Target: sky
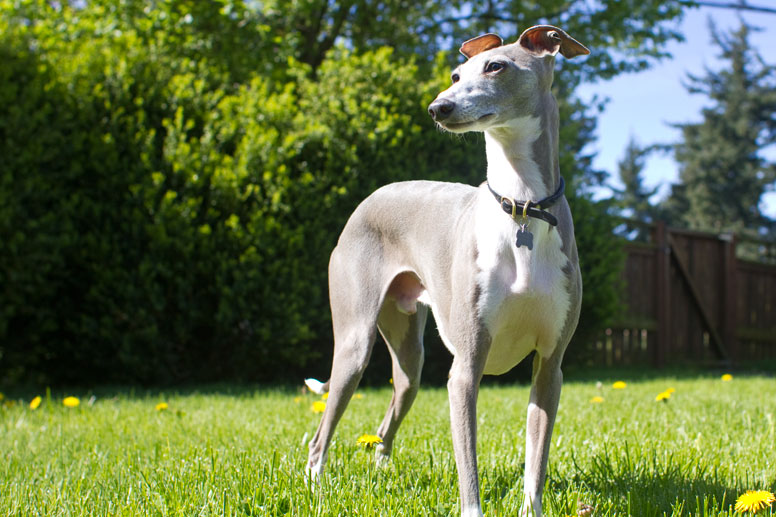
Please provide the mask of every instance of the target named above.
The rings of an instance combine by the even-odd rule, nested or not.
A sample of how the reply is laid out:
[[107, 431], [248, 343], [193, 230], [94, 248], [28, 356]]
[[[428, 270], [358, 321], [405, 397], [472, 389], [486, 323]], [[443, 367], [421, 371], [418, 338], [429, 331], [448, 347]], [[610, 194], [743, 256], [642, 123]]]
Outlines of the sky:
[[[719, 59], [719, 48], [712, 44], [708, 21], [711, 17], [719, 30], [729, 31], [740, 27], [737, 11], [719, 8], [702, 7], [687, 10], [681, 23], [681, 31], [685, 37], [685, 42], [670, 44], [667, 48], [674, 58], [659, 62], [647, 71], [619, 76], [607, 82], [582, 85], [577, 91], [581, 98], [589, 99], [595, 94], [610, 99], [604, 112], [598, 118], [597, 141], [593, 148], [598, 153], [593, 165], [610, 173], [610, 184], [619, 185], [616, 177], [617, 161], [621, 159], [632, 136], [640, 146], [662, 143], [669, 143], [679, 140], [680, 130], [671, 127], [670, 123], [697, 122], [701, 120], [701, 109], [710, 102], [702, 95], [689, 95], [682, 83], [688, 73], [704, 76], [704, 66], [714, 70], [721, 69], [725, 63]], [[741, 16], [745, 21], [764, 30], [752, 34], [750, 40], [767, 64], [776, 64], [776, 14], [742, 11]], [[665, 196], [671, 183], [676, 182], [678, 177], [677, 163], [669, 155], [654, 153], [647, 161], [643, 174], [645, 187], [661, 187], [653, 200], [657, 201]], [[761, 209], [772, 218], [776, 218], [776, 192], [768, 192], [763, 198]], [[752, 0], [749, 4], [776, 9], [776, 0]], [[776, 149], [768, 149], [766, 155], [776, 160]], [[598, 196], [608, 197], [611, 191], [603, 189]]]

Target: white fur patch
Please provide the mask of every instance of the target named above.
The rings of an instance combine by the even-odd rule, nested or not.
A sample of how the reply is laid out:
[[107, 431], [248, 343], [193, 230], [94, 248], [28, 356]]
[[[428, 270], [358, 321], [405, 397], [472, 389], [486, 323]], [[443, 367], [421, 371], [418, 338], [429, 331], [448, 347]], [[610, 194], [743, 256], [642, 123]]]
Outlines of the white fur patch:
[[424, 289], [421, 294], [417, 299], [417, 301], [427, 306], [431, 306], [431, 300], [427, 290]]
[[463, 508], [461, 513], [461, 517], [481, 517], [483, 516], [480, 505], [472, 506], [467, 507]]
[[[510, 197], [517, 200], [540, 199], [548, 195], [547, 188], [544, 184], [538, 164], [534, 161], [533, 152], [533, 144], [541, 135], [541, 120], [537, 117], [526, 116], [514, 120], [509, 126], [494, 128], [485, 132], [487, 162], [488, 166], [487, 174], [488, 182], [493, 189], [501, 195]], [[519, 171], [519, 176], [514, 171]]]
[[307, 465], [306, 470], [307, 478], [315, 483], [319, 483], [322, 475], [325, 464], [326, 458], [324, 454], [318, 461], [317, 463], [311, 466]]
[[[517, 223], [504, 213], [487, 188], [482, 186], [475, 214], [477, 249], [478, 282], [482, 293], [478, 308], [492, 338], [492, 342], [485, 370], [486, 374], [501, 374], [512, 368], [534, 349], [544, 357], [551, 355], [557, 343], [564, 325], [570, 302], [567, 279], [563, 269], [569, 261], [562, 250], [562, 241], [557, 229], [542, 220], [528, 219], [528, 230], [534, 234], [532, 251], [515, 245]], [[548, 195], [538, 167], [533, 159], [531, 146], [540, 129], [538, 119], [528, 117], [517, 121], [515, 127], [489, 131], [486, 135], [488, 154], [488, 182], [497, 193], [519, 201], [540, 199]], [[502, 146], [501, 139], [517, 142], [511, 147]]]

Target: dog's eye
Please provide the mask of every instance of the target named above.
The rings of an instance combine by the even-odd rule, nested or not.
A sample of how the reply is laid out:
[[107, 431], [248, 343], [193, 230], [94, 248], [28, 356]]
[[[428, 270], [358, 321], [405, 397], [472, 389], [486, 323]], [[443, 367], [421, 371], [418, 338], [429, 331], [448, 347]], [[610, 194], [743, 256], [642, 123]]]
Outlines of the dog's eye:
[[459, 81], [460, 80], [460, 76], [456, 73], [455, 73], [451, 75], [452, 83], [455, 83]]
[[486, 65], [485, 72], [488, 73], [494, 73], [499, 71], [503, 69], [504, 65], [502, 63], [498, 62], [491, 62]]

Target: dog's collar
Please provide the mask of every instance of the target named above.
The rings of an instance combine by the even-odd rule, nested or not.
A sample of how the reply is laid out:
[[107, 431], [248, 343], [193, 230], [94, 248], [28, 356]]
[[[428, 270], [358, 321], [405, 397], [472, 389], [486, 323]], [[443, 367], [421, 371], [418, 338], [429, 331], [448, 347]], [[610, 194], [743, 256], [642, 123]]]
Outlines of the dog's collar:
[[503, 211], [510, 215], [515, 220], [526, 217], [531, 217], [543, 220], [553, 226], [557, 226], [558, 222], [556, 217], [543, 209], [553, 206], [563, 195], [565, 187], [564, 177], [560, 177], [559, 185], [556, 191], [551, 195], [536, 202], [530, 201], [519, 202], [511, 198], [502, 196], [492, 189], [488, 183], [488, 188], [500, 205]]

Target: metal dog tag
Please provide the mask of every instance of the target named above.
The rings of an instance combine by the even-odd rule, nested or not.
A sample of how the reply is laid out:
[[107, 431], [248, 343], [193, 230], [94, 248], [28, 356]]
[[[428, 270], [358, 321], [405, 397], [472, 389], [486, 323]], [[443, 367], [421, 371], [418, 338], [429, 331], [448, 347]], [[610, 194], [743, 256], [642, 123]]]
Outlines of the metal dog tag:
[[519, 248], [522, 246], [527, 246], [528, 250], [532, 250], [533, 246], [533, 235], [527, 228], [527, 224], [523, 224], [519, 226], [516, 235], [516, 247]]

